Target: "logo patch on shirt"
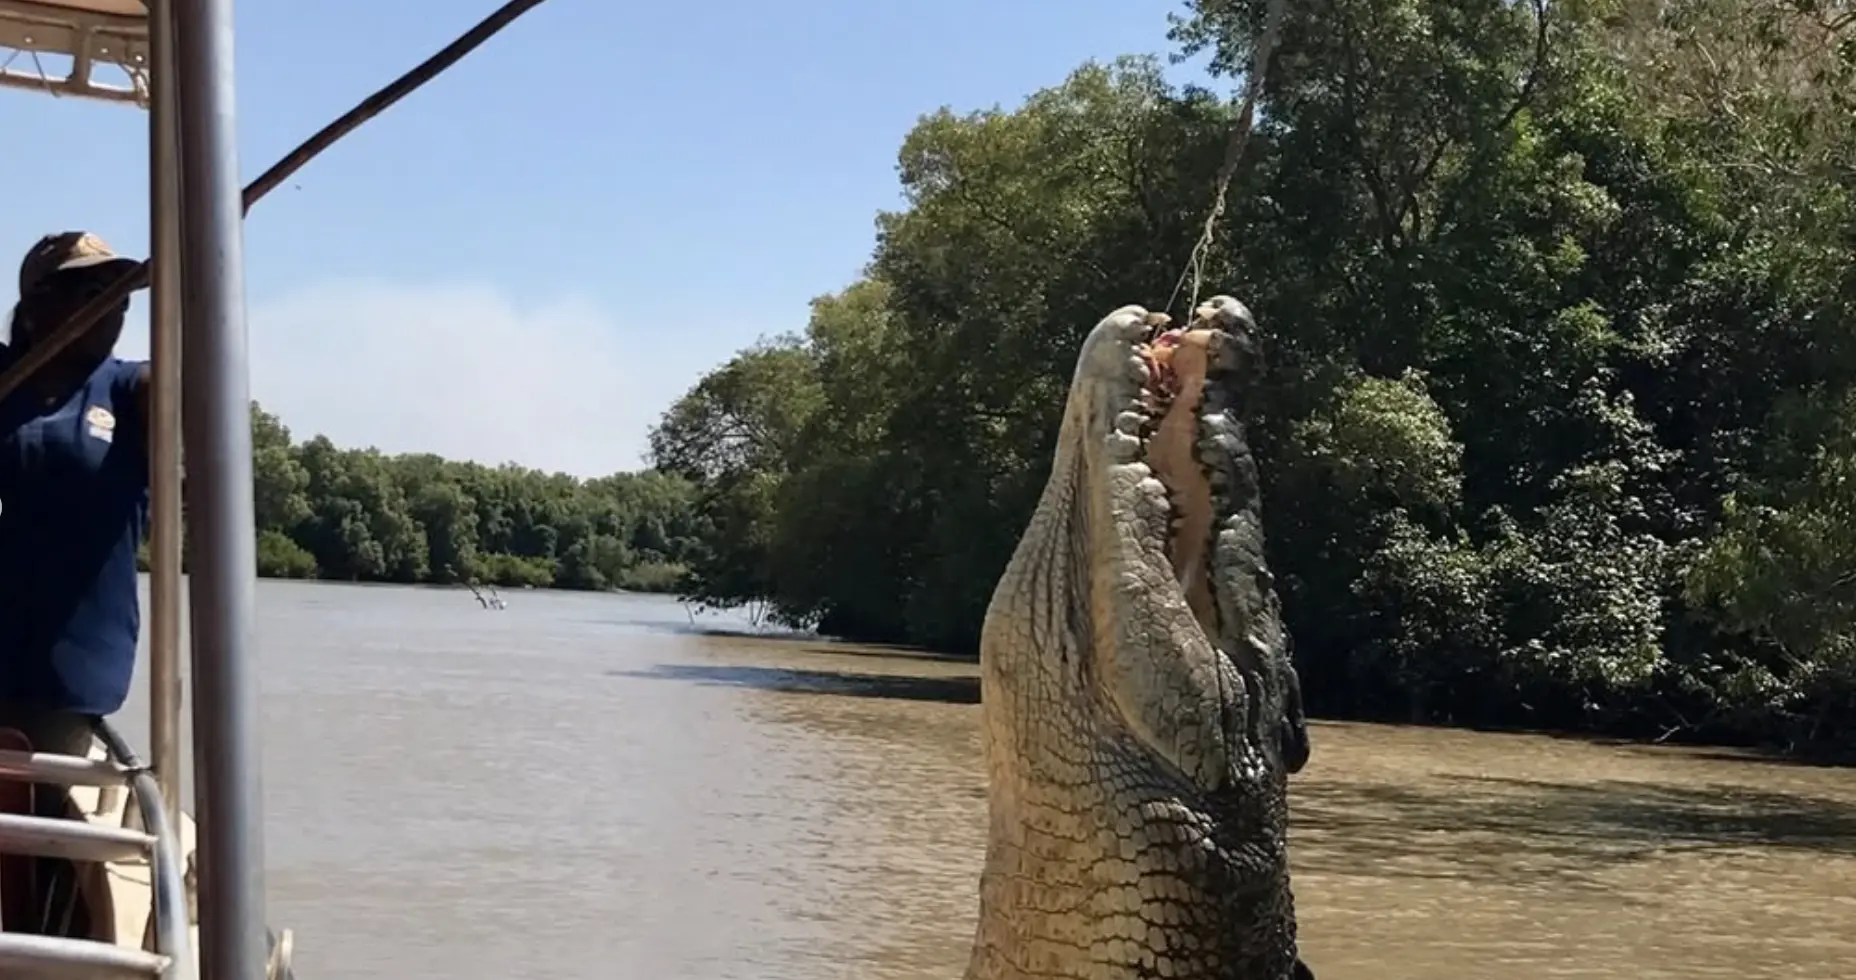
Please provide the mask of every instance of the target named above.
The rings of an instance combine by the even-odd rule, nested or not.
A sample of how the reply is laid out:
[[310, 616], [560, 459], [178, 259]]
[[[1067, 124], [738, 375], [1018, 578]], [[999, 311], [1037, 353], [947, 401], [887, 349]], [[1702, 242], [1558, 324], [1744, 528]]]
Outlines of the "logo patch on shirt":
[[88, 434], [93, 438], [106, 442], [113, 442], [113, 432], [116, 422], [114, 415], [108, 410], [101, 406], [92, 406], [85, 412], [85, 417], [88, 427]]

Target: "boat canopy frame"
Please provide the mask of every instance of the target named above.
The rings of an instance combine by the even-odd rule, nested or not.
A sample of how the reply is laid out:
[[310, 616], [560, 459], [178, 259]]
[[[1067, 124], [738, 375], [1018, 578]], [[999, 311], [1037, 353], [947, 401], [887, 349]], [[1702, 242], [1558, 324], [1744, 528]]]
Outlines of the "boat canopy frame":
[[[147, 105], [150, 99], [146, 78], [153, 56], [149, 13], [142, 0], [0, 0], [0, 86], [43, 91], [53, 94]], [[54, 76], [45, 69], [41, 59], [46, 54], [70, 59], [70, 68], [63, 76]], [[112, 84], [96, 79], [98, 66], [113, 66], [125, 75], [129, 84]], [[36, 70], [15, 66], [22, 58]]]
[[[452, 65], [543, 0], [511, 0], [432, 57], [364, 100], [241, 189], [236, 148], [233, 0], [0, 0], [0, 85], [61, 96], [139, 105], [149, 110], [150, 258], [0, 370], [0, 399], [8, 395], [137, 288], [150, 287], [152, 406], [150, 425], [150, 735], [153, 779], [113, 730], [99, 730], [110, 756], [143, 804], [155, 871], [154, 915], [147, 959], [113, 964], [75, 960], [22, 935], [21, 963], [64, 962], [91, 977], [100, 966], [127, 976], [192, 977], [192, 957], [173, 947], [174, 923], [185, 946], [189, 916], [183, 891], [162, 872], [177, 874], [181, 752], [182, 499], [187, 505], [194, 775], [200, 941], [198, 975], [206, 980], [263, 980], [273, 968], [264, 904], [264, 860], [255, 621], [256, 561], [242, 223], [244, 211], [317, 154]], [[37, 754], [15, 759], [0, 752], [0, 773], [48, 772], [81, 760]], [[47, 55], [70, 64], [61, 76], [45, 70]], [[114, 69], [126, 82], [114, 85], [98, 76]], [[182, 481], [182, 444], [193, 464]]]

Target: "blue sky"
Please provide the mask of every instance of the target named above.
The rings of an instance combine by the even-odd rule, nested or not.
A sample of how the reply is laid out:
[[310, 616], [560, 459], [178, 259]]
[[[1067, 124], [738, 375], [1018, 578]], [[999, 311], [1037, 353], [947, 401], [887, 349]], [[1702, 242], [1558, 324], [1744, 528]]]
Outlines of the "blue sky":
[[[1166, 50], [1167, 16], [1181, 0], [790, 0], [780, 3], [727, 0], [690, 4], [549, 0], [439, 79], [328, 151], [252, 211], [246, 235], [253, 394], [303, 437], [322, 431], [340, 443], [529, 465], [589, 475], [641, 466], [648, 426], [704, 372], [759, 336], [803, 327], [809, 299], [852, 282], [871, 251], [875, 212], [899, 203], [894, 154], [918, 116], [947, 104], [961, 111], [1017, 102], [1088, 59]], [[248, 180], [322, 125], [493, 10], [498, 0], [322, 0], [316, 3], [240, 2], [238, 75], [242, 170]], [[127, 253], [146, 254], [146, 116], [136, 109], [0, 89], [13, 152], [0, 156], [0, 255], [18, 255], [44, 232], [85, 226]], [[146, 353], [139, 303], [122, 355]], [[12, 302], [11, 273], [0, 277], [0, 301]]]

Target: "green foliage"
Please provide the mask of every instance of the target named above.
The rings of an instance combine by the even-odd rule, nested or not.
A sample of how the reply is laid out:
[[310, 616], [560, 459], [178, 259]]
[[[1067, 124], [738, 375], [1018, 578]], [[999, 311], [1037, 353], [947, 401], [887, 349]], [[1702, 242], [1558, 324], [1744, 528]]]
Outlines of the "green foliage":
[[[1267, 358], [1248, 408], [1265, 481], [1272, 552], [1313, 708], [1338, 714], [1814, 742], [1856, 739], [1856, 302], [1856, 18], [1794, 0], [1587, 0], [1555, 5], [1473, 0], [1324, 0], [1292, 6], [1204, 278], [1209, 288], [1241, 295], [1259, 315]], [[924, 116], [899, 153], [906, 210], [880, 216], [878, 246], [862, 281], [816, 302], [805, 333], [751, 348], [698, 384], [666, 414], [652, 441], [659, 465], [692, 481], [699, 524], [685, 593], [713, 605], [750, 604], [840, 635], [971, 650], [989, 594], [1042, 485], [1078, 341], [1103, 313], [1126, 302], [1165, 305], [1204, 216], [1232, 110], [1206, 91], [1170, 88], [1151, 58], [1087, 66], [1015, 109]], [[1197, 0], [1174, 23], [1175, 42], [1229, 78], [1248, 63], [1266, 0]]]
[[302, 579], [315, 578], [318, 571], [314, 556], [282, 532], [272, 529], [265, 529], [259, 533], [256, 543], [257, 557], [257, 574], [262, 577]]
[[473, 580], [498, 585], [516, 587], [545, 587], [553, 583], [554, 575], [554, 561], [537, 557], [523, 557], [505, 554], [492, 554], [484, 556], [481, 563], [475, 570], [477, 576]]
[[683, 582], [689, 562], [703, 551], [695, 514], [696, 488], [685, 479], [658, 472], [626, 473], [586, 481], [509, 465], [494, 467], [448, 461], [429, 454], [387, 456], [375, 450], [342, 450], [321, 436], [296, 444], [280, 420], [253, 404], [254, 499], [258, 528], [258, 572], [261, 576], [445, 584], [475, 582], [514, 587], [672, 591]]

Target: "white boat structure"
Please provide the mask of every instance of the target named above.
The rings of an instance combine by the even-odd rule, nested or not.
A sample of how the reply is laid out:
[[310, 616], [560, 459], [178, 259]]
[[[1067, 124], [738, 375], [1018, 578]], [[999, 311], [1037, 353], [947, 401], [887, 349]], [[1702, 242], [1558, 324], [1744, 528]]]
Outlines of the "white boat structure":
[[[123, 102], [149, 110], [151, 258], [0, 372], [0, 398], [11, 392], [123, 298], [147, 284], [152, 335], [150, 693], [152, 759], [145, 763], [115, 729], [101, 723], [87, 758], [0, 748], [0, 784], [31, 783], [65, 793], [65, 817], [38, 816], [25, 806], [0, 806], [0, 893], [8, 875], [53, 868], [74, 885], [48, 899], [31, 891], [24, 916], [0, 906], [0, 978], [163, 978], [167, 980], [279, 980], [291, 976], [291, 933], [272, 934], [265, 915], [254, 615], [255, 553], [241, 219], [246, 209], [323, 149], [451, 65], [542, 0], [511, 1], [444, 49], [315, 135], [244, 189], [238, 185], [233, 68], [233, 0], [0, 0], [0, 85], [65, 97]], [[194, 750], [194, 816], [180, 807], [182, 446], [183, 437], [193, 461], [185, 486], [188, 515]], [[69, 69], [56, 76], [44, 66], [48, 58]]]

